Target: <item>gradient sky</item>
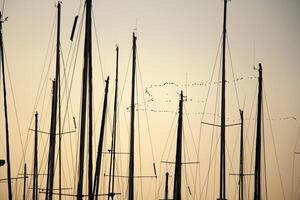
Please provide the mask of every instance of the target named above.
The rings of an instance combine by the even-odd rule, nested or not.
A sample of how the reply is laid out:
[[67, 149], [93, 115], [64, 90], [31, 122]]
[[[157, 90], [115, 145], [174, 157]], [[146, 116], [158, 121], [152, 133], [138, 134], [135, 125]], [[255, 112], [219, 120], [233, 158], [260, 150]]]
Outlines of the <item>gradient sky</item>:
[[[120, 81], [123, 88], [131, 49], [132, 31], [137, 28], [139, 68], [141, 72], [144, 89], [152, 84], [162, 84], [166, 82], [174, 82], [179, 84], [204, 82], [210, 79], [222, 31], [223, 9], [223, 0], [189, 0], [185, 1], [175, 0], [153, 1], [137, 0], [109, 1], [94, 1], [93, 10], [100, 50], [101, 66], [95, 38], [94, 36], [94, 65], [95, 113], [98, 113], [102, 105], [103, 93], [103, 76], [111, 75], [110, 98], [113, 99], [113, 87], [115, 59], [115, 44], [120, 44]], [[260, 62], [263, 64], [264, 86], [271, 115], [274, 138], [286, 199], [291, 199], [291, 183], [300, 181], [300, 156], [295, 158], [295, 172], [292, 178], [293, 156], [300, 120], [300, 95], [299, 88], [300, 68], [299, 64], [300, 50], [300, 0], [231, 0], [228, 5], [228, 37], [235, 77], [257, 77], [257, 72], [252, 68]], [[4, 43], [20, 125], [21, 140], [26, 141], [27, 134], [31, 134], [29, 142], [32, 146], [33, 136], [27, 129], [34, 126], [31, 121], [40, 78], [43, 70], [48, 43], [56, 16], [55, 1], [51, 0], [44, 1], [36, 0], [7, 0], [5, 3], [4, 16], [8, 16], [8, 21], [3, 24]], [[151, 109], [176, 111], [178, 104], [178, 93], [182, 88], [190, 99], [194, 100], [185, 104], [187, 113], [203, 112], [203, 103], [195, 103], [196, 100], [201, 101], [205, 100], [207, 87], [158, 87], [150, 89], [155, 101], [149, 104]], [[167, 143], [167, 136], [170, 130], [175, 134], [175, 127], [170, 128], [174, 114], [149, 112], [149, 122], [154, 150], [155, 161], [157, 165], [163, 157], [162, 152], [165, 145], [175, 150], [175, 143]], [[266, 122], [266, 154], [268, 173], [269, 199], [283, 199], [274, 153], [274, 148], [268, 120]], [[64, 0], [62, 6], [62, 29], [61, 42], [63, 55], [66, 60], [70, 44], [69, 38], [74, 17], [78, 12], [81, 0]], [[22, 160], [21, 144], [11, 96], [11, 88], [9, 88], [9, 108], [12, 151], [13, 177], [24, 170], [18, 169]], [[249, 117], [257, 83], [253, 80], [247, 79], [237, 83], [240, 105], [245, 104], [245, 114]], [[211, 137], [211, 132], [205, 127], [202, 136], [200, 159], [202, 185], [208, 168]], [[72, 105], [77, 121], [80, 102], [82, 50], [80, 50], [72, 90]], [[191, 134], [198, 140], [199, 136], [200, 115], [189, 115], [191, 131], [186, 124], [185, 129], [187, 134], [186, 147], [191, 148], [192, 161], [196, 159], [192, 143]], [[231, 120], [238, 120], [238, 109], [233, 84], [228, 84], [228, 115]], [[228, 131], [228, 147], [233, 160], [233, 170], [238, 170], [238, 153], [235, 145], [238, 129]], [[152, 159], [147, 136], [144, 132], [146, 140], [142, 141], [145, 153], [143, 158], [144, 174], [152, 173]], [[237, 199], [235, 178], [228, 177], [230, 185], [228, 191], [228, 199]], [[123, 107], [129, 106], [129, 75], [129, 71], [123, 97]], [[214, 113], [216, 87], [213, 87], [209, 100], [208, 112]], [[1, 131], [0, 159], [5, 157], [5, 140], [4, 131]], [[208, 199], [217, 199], [212, 188], [218, 188], [218, 184], [210, 182]], [[0, 182], [0, 199], [6, 199], [6, 184]], [[127, 149], [127, 133], [123, 133], [121, 149]], [[232, 80], [229, 55], [227, 55], [228, 72], [227, 80]], [[120, 119], [120, 128], [125, 131], [128, 119]], [[159, 172], [159, 181], [163, 180], [166, 167], [162, 166]], [[248, 138], [254, 136], [253, 122], [245, 125], [251, 129]], [[32, 154], [28, 153], [26, 160], [31, 171]], [[6, 177], [6, 167], [1, 167], [0, 177]], [[3, 121], [3, 112], [1, 112], [1, 130], [4, 130]], [[99, 130], [100, 120], [97, 116], [96, 130]], [[247, 169], [250, 169], [250, 157], [248, 154]], [[213, 146], [215, 147], [218, 135], [214, 136]], [[212, 179], [218, 181], [218, 174], [212, 175]], [[297, 119], [278, 120], [290, 116]], [[144, 200], [155, 198], [145, 194]], [[49, 123], [45, 117], [45, 128], [46, 130]], [[213, 162], [218, 165], [218, 154]], [[162, 197], [163, 193], [157, 190], [158, 197]], [[144, 90], [140, 89], [140, 102]], [[140, 128], [147, 131], [145, 123]], [[141, 123], [145, 122], [145, 117], [141, 116]], [[227, 173], [231, 172], [228, 161]], [[219, 76], [215, 72], [214, 81]], [[120, 108], [120, 118], [124, 115]], [[299, 141], [296, 150], [300, 151]], [[50, 71], [50, 76], [45, 78], [54, 78]], [[265, 114], [268, 119], [267, 110], [265, 106]], [[29, 145], [28, 152], [33, 152]], [[252, 119], [256, 110], [254, 106]], [[207, 116], [206, 121], [213, 120]], [[300, 187], [298, 187], [298, 196], [300, 195]], [[79, 14], [82, 18], [82, 7]], [[49, 86], [47, 94], [51, 94]], [[123, 166], [127, 166], [125, 158]], [[145, 186], [152, 183], [146, 181]], [[251, 145], [253, 139], [248, 139]], [[172, 100], [168, 104], [165, 100]], [[21, 192], [18, 197], [22, 197]]]

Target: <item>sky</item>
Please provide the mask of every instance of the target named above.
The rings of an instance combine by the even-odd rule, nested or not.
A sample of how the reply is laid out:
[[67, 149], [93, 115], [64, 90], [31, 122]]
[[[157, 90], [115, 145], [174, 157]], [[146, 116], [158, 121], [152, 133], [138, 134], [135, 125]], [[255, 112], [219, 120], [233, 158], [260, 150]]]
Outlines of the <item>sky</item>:
[[[218, 192], [218, 146], [219, 130], [201, 124], [201, 121], [219, 123], [219, 119], [213, 117], [212, 113], [219, 113], [219, 107], [214, 107], [219, 100], [217, 93], [219, 84], [213, 84], [208, 94], [208, 84], [200, 85], [211, 80], [218, 81], [218, 72], [220, 65], [220, 53], [218, 49], [222, 32], [223, 12], [223, 1], [217, 0], [167, 0], [163, 1], [127, 0], [119, 1], [93, 1], [93, 63], [95, 130], [95, 147], [98, 141], [104, 88], [104, 79], [110, 75], [109, 104], [105, 148], [109, 149], [111, 128], [115, 69], [115, 47], [117, 43], [120, 48], [120, 78], [119, 145], [117, 149], [124, 152], [128, 151], [128, 140], [129, 114], [126, 108], [130, 105], [131, 53], [132, 32], [137, 31], [138, 61], [138, 97], [140, 112], [136, 126], [137, 133], [136, 146], [137, 152], [143, 152], [136, 155], [137, 172], [146, 175], [153, 174], [152, 162], [156, 162], [158, 178], [140, 181], [136, 185], [136, 191], [137, 199], [157, 199], [163, 196], [164, 175], [168, 170], [172, 174], [175, 166], [161, 164], [161, 160], [174, 161], [175, 143], [178, 103], [178, 94], [182, 89], [187, 97], [185, 104], [184, 133], [185, 161], [200, 161], [199, 165], [185, 167], [183, 190], [184, 199], [216, 199]], [[245, 110], [247, 135], [246, 156], [246, 171], [250, 173], [253, 169], [252, 154], [256, 106], [257, 71], [253, 68], [262, 62], [264, 81], [264, 95], [265, 134], [268, 199], [294, 199], [299, 198], [300, 156], [294, 156], [294, 151], [300, 151], [300, 145], [296, 138], [299, 133], [300, 105], [299, 79], [300, 75], [299, 57], [300, 53], [300, 0], [231, 0], [228, 4], [228, 16], [227, 31], [228, 35], [227, 60], [227, 123], [239, 122], [238, 105]], [[52, 54], [56, 21], [56, 1], [20, 0], [1, 0], [0, 5], [4, 4], [4, 16], [9, 18], [3, 25], [3, 32], [8, 82], [8, 99], [11, 140], [12, 173], [14, 177], [23, 172], [24, 158], [28, 166], [28, 170], [32, 171], [33, 133], [27, 129], [33, 127], [33, 114], [37, 110], [41, 117], [40, 130], [49, 130], [50, 119], [49, 109], [51, 90], [51, 80], [54, 76], [55, 59], [47, 51], [49, 43]], [[69, 40], [74, 17], [79, 14], [79, 23], [83, 16], [83, 2], [79, 0], [64, 0], [62, 6], [61, 51], [66, 71], [71, 70], [75, 67], [71, 91], [71, 106], [67, 113], [74, 116], [79, 126], [80, 98], [84, 32], [77, 25], [76, 36], [81, 32], [81, 39], [78, 44]], [[70, 166], [64, 168], [64, 186], [73, 188], [68, 193], [76, 192], [73, 178], [76, 174], [72, 168], [76, 165], [77, 133], [64, 138], [63, 147], [63, 158]], [[227, 174], [238, 171], [239, 127], [227, 128]], [[237, 199], [237, 178], [227, 175], [228, 192], [228, 199]], [[42, 155], [47, 151], [47, 136], [40, 136], [40, 157], [41, 172], [45, 172], [46, 162]], [[5, 158], [4, 111], [0, 110], [1, 115], [0, 158]], [[119, 157], [119, 174], [127, 175], [127, 156]], [[15, 199], [22, 199], [22, 182], [13, 182]], [[122, 192], [120, 199], [126, 199], [126, 180], [118, 180], [117, 189]], [[7, 199], [6, 183], [0, 183], [0, 199]], [[246, 190], [252, 198], [253, 179], [247, 177]], [[105, 156], [102, 174], [108, 173], [108, 160]], [[65, 130], [74, 129], [72, 120], [67, 119]], [[6, 178], [6, 166], [0, 168], [0, 178]], [[244, 78], [236, 82], [238, 101], [232, 79]], [[104, 176], [101, 191], [105, 193], [107, 184]], [[39, 90], [40, 80], [46, 84], [43, 90]], [[67, 55], [72, 55], [78, 47], [78, 55], [73, 57]], [[35, 104], [37, 95], [41, 95], [41, 99]], [[41, 180], [41, 187], [45, 187], [45, 180]], [[190, 196], [187, 191], [188, 186], [192, 192]], [[216, 71], [212, 72], [216, 61]], [[49, 74], [45, 73], [44, 69], [49, 69]], [[277, 163], [279, 164], [280, 176], [278, 172]], [[143, 112], [146, 106], [148, 112]], [[28, 196], [32, 194], [29, 188]], [[206, 99], [207, 105], [204, 111]]]

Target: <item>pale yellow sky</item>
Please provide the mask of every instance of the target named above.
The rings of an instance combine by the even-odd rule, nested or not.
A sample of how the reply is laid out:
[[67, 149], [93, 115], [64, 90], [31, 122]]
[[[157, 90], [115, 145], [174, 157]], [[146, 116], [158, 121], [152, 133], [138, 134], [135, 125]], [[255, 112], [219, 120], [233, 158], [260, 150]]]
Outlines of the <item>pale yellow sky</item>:
[[[102, 107], [103, 90], [102, 68], [104, 76], [111, 76], [109, 123], [112, 122], [112, 109], [115, 57], [115, 43], [120, 45], [120, 85], [122, 91], [131, 50], [132, 32], [137, 26], [139, 66], [144, 89], [152, 84], [161, 84], [165, 82], [186, 83], [202, 83], [210, 79], [222, 31], [223, 9], [223, 2], [219, 0], [192, 0], [182, 1], [178, 0], [150, 1], [125, 0], [121, 1], [94, 1], [93, 10], [99, 43], [102, 69], [99, 60], [99, 54], [94, 36], [94, 64], [95, 116]], [[286, 199], [291, 199], [291, 184], [294, 179], [295, 185], [300, 176], [300, 156], [295, 159], [295, 173], [292, 180], [293, 153], [299, 125], [300, 107], [299, 79], [300, 75], [299, 57], [300, 53], [300, 0], [231, 0], [228, 5], [228, 36], [235, 77], [256, 77], [258, 73], [252, 69], [260, 61], [264, 67], [264, 85], [270, 110], [271, 118], [277, 119], [292, 116], [297, 120], [273, 120], [272, 125]], [[27, 131], [28, 127], [32, 127], [33, 108], [45, 60], [47, 46], [56, 16], [55, 1], [24, 0], [6, 0], [5, 5], [4, 16], [9, 16], [8, 21], [4, 23], [4, 43], [20, 124], [20, 132], [23, 144], [30, 133], [26, 160], [29, 170], [32, 170], [32, 150], [33, 134]], [[173, 136], [176, 131], [176, 116], [171, 130], [174, 114], [148, 112], [149, 122], [154, 151], [154, 159], [159, 169], [157, 183], [163, 183], [166, 167], [160, 164], [160, 159], [173, 159], [175, 143], [167, 140], [170, 129]], [[195, 187], [193, 176], [196, 170], [195, 166], [188, 167], [187, 178], [189, 184], [184, 183], [184, 199], [195, 199], [204, 198], [205, 190], [205, 177], [207, 173], [211, 143], [216, 148], [219, 131], [215, 130], [212, 142], [212, 129], [205, 126], [201, 132], [200, 155], [200, 177]], [[192, 135], [198, 148], [200, 116], [191, 113], [203, 112], [203, 105], [208, 87], [191, 87], [185, 91], [193, 101], [185, 103], [189, 118], [185, 118], [186, 146], [190, 155], [189, 160], [197, 160]], [[274, 153], [274, 149], [268, 121], [265, 122], [269, 199], [283, 199]], [[147, 105], [151, 109], [176, 111], [178, 104], [178, 92], [186, 87], [165, 86], [149, 89], [155, 100]], [[64, 0], [62, 7], [62, 29], [61, 42], [63, 54], [65, 61], [71, 44], [69, 38], [74, 17], [78, 12], [82, 0]], [[18, 166], [23, 165], [21, 145], [9, 87], [9, 107], [12, 153], [13, 177], [24, 170]], [[145, 113], [141, 112], [140, 117], [143, 169], [143, 174], [148, 175], [153, 173], [152, 166], [153, 162], [145, 117]], [[242, 106], [245, 98], [245, 114], [249, 117], [257, 83], [254, 79], [245, 79], [237, 84], [239, 95], [239, 102]], [[82, 59], [82, 45], [80, 45], [71, 96], [72, 102], [73, 114], [78, 122], [80, 99]], [[128, 71], [120, 114], [120, 132], [122, 143], [119, 148], [123, 151], [127, 150], [129, 118], [124, 119], [123, 108], [129, 106], [129, 83], [131, 72]], [[227, 160], [227, 173], [238, 170], [238, 128], [228, 129], [228, 149], [234, 169], [230, 170], [231, 162]], [[216, 199], [218, 192], [218, 174], [219, 150], [217, 145], [217, 158], [213, 158], [207, 199]], [[228, 116], [231, 120], [238, 120], [238, 111], [233, 84], [228, 84], [227, 96]], [[163, 188], [154, 187], [155, 180], [147, 180], [143, 183], [145, 200], [162, 198]], [[236, 178], [228, 177], [228, 199], [236, 199]], [[5, 158], [4, 146], [5, 142], [3, 120], [3, 110], [1, 113], [0, 158]], [[214, 113], [215, 96], [217, 87], [213, 85], [206, 112]], [[50, 122], [46, 111], [42, 116], [40, 129], [47, 130]], [[6, 199], [6, 183], [0, 183], [0, 199]], [[50, 76], [44, 76], [43, 80], [53, 79], [54, 59], [50, 65], [47, 58], [46, 65], [51, 67]], [[252, 146], [253, 128], [254, 122], [250, 120], [248, 142]], [[22, 183], [13, 182], [14, 192], [17, 184], [19, 192], [16, 199], [22, 199]], [[126, 174], [127, 163], [126, 156], [121, 158], [122, 164], [120, 173]], [[250, 166], [250, 148], [246, 149], [247, 159], [247, 171], [251, 171]], [[228, 73], [227, 79], [232, 80], [229, 55], [227, 55]], [[95, 128], [97, 141], [101, 117], [97, 117]], [[191, 187], [194, 198], [186, 198], [187, 185]], [[50, 80], [46, 93], [46, 106], [50, 101]], [[171, 150], [171, 156], [162, 155], [164, 146]], [[74, 184], [70, 178], [63, 185], [74, 188]], [[74, 147], [74, 156], [77, 136], [73, 134], [71, 143]], [[1, 167], [0, 177], [6, 177], [6, 167]], [[65, 154], [70, 149], [69, 139], [66, 139]], [[66, 175], [73, 178], [74, 174], [65, 167]], [[139, 88], [139, 101], [143, 102], [142, 89]], [[107, 160], [102, 174], [108, 172]], [[41, 141], [41, 153], [47, 149]], [[213, 117], [207, 116], [203, 120], [212, 121]], [[218, 79], [217, 69], [213, 80]], [[109, 148], [109, 136], [105, 148]], [[45, 144], [48, 137], [42, 136]], [[106, 135], [110, 135], [110, 124]], [[252, 179], [248, 189], [253, 187]], [[82, 17], [82, 7], [78, 15]], [[121, 192], [126, 193], [124, 185]], [[256, 110], [254, 106], [252, 119]], [[47, 165], [45, 161], [39, 165]], [[41, 99], [38, 109], [41, 109]], [[71, 162], [66, 156], [66, 161]], [[121, 180], [121, 184], [127, 180]]]

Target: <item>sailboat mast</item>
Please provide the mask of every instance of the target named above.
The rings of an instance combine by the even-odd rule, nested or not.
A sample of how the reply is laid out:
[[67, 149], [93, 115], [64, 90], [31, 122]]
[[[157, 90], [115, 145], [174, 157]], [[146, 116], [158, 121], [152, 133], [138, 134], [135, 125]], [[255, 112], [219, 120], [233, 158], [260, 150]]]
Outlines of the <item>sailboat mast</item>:
[[117, 113], [118, 89], [118, 72], [119, 54], [119, 46], [117, 46], [116, 49], [116, 69], [115, 88], [114, 106], [113, 121], [112, 139], [111, 148], [110, 164], [109, 177], [108, 196], [108, 200], [111, 198], [113, 200], [114, 198], [115, 193], [114, 190], [115, 163], [116, 158], [115, 157], [116, 142], [117, 124]]
[[131, 98], [131, 114], [130, 133], [130, 146], [129, 174], [129, 189], [128, 200], [134, 200], [134, 131], [135, 107], [135, 83], [136, 63], [136, 42], [137, 38], [135, 35], [135, 33], [133, 33], [133, 49], [132, 68], [132, 79]]
[[33, 185], [32, 200], [36, 200], [38, 197], [38, 174], [37, 176], [38, 170], [38, 114], [36, 111], [35, 118], [35, 130], [34, 147], [34, 168]]
[[98, 194], [100, 183], [99, 185], [100, 179], [100, 173], [101, 167], [102, 153], [104, 138], [105, 125], [106, 119], [107, 101], [108, 91], [109, 81], [109, 77], [107, 77], [105, 89], [105, 94], [103, 108], [101, 125], [100, 132], [98, 147], [97, 157], [96, 164], [96, 168], [95, 170], [93, 194], [92, 195], [94, 198], [96, 200], [98, 199]]
[[88, 138], [88, 165], [88, 184], [89, 200], [93, 200], [93, 184], [92, 186], [93, 180], [93, 94], [92, 73], [92, 36], [91, 23], [92, 19], [91, 15], [92, 5], [92, 1], [90, 0], [89, 15], [89, 32], [88, 30], [89, 36], [89, 44], [88, 55], [89, 59], [88, 64], [89, 64], [88, 71], [88, 86], [89, 90], [88, 94], [89, 107], [88, 111], [89, 115]]
[[55, 101], [56, 102], [55, 92], [56, 80], [53, 80], [52, 85], [52, 104], [51, 115], [50, 134], [49, 150], [48, 163], [48, 171], [47, 176], [46, 193], [45, 198], [46, 200], [50, 199], [51, 200], [52, 198], [54, 175], [54, 169], [55, 145], [55, 137], [56, 131], [54, 127], [52, 126], [56, 126], [54, 124]]
[[259, 79], [258, 77], [259, 82], [258, 91], [258, 106], [257, 115], [256, 142], [256, 146], [255, 165], [255, 177], [254, 182], [255, 180], [254, 191], [254, 200], [260, 200], [261, 198], [261, 133], [262, 113], [262, 66], [260, 62], [259, 65]]
[[48, 200], [46, 199], [52, 200], [53, 196], [54, 176], [55, 151], [56, 136], [57, 114], [58, 102], [60, 102], [58, 95], [59, 95], [60, 83], [60, 30], [61, 8], [61, 2], [57, 2], [57, 31], [56, 52], [56, 68], [55, 79], [53, 82], [53, 94], [52, 103], [51, 114], [50, 135], [49, 153], [48, 162], [48, 163], [47, 186], [45, 199]]
[[3, 21], [2, 17], [2, 13], [0, 11], [0, 44], [1, 58], [1, 62], [3, 87], [4, 108], [5, 120], [6, 139], [6, 150], [7, 168], [8, 187], [8, 199], [11, 200], [12, 200], [12, 196], [11, 177], [11, 173], [10, 154], [10, 148], [9, 137], [8, 118], [7, 106], [6, 91], [5, 70], [4, 63], [3, 40], [2, 25], [5, 20]]
[[[82, 199], [83, 182], [84, 164], [85, 139], [86, 119], [87, 96], [88, 78], [88, 73], [90, 78], [92, 70], [90, 69], [92, 64], [91, 45], [91, 14], [92, 0], [86, 0], [86, 14], [85, 31], [84, 54], [84, 58], [83, 75], [82, 79], [83, 79], [82, 87], [81, 114], [80, 140], [79, 161], [79, 170], [77, 190], [77, 199], [80, 200]], [[92, 159], [92, 155], [91, 153], [92, 149], [91, 142], [92, 136], [91, 132], [92, 128], [91, 122], [90, 121], [89, 128], [89, 162], [88, 185], [89, 199], [92, 199], [92, 167], [91, 163]], [[91, 109], [92, 104], [91, 103], [92, 94], [90, 92], [89, 97], [90, 98], [89, 102], [90, 104], [89, 109]], [[91, 115], [92, 111], [90, 110], [90, 115], [89, 116], [91, 120]], [[91, 85], [91, 81], [90, 79], [89, 85]], [[91, 87], [89, 91], [91, 92]]]
[[181, 200], [181, 174], [182, 156], [182, 126], [183, 116], [182, 118], [183, 112], [183, 93], [181, 90], [179, 105], [179, 110], [178, 125], [177, 136], [176, 153], [175, 170], [174, 179], [173, 198], [175, 200]]
[[60, 37], [61, 17], [61, 3], [59, 0], [57, 7], [58, 11], [57, 24], [57, 35], [56, 54], [56, 76], [57, 84], [56, 89], [58, 94], [58, 98], [57, 102], [58, 106], [58, 122], [59, 148], [59, 192], [59, 200], [61, 200], [61, 195], [62, 189], [61, 191], [62, 185], [62, 168], [61, 149], [61, 141], [62, 137], [61, 132], [62, 134], [61, 127], [61, 89], [60, 84], [61, 86], [60, 73]]
[[169, 177], [169, 173], [168, 172], [164, 175], [166, 175], [165, 190], [165, 200], [168, 200], [168, 189], [169, 185], [168, 187]]
[[244, 138], [243, 131], [244, 117], [244, 113], [241, 109], [240, 111], [241, 123], [241, 127], [240, 144], [240, 161], [239, 178], [239, 200], [243, 200], [244, 194], [243, 190], [244, 188]]
[[24, 166], [24, 170], [23, 185], [23, 200], [26, 200], [26, 185], [27, 171], [27, 166], [25, 162]]
[[226, 198], [226, 172], [225, 163], [226, 165], [225, 158], [225, 108], [225, 94], [226, 74], [226, 46], [226, 33], [227, 3], [228, 0], [224, 0], [224, 13], [223, 30], [223, 34], [222, 38], [223, 42], [222, 49], [222, 84], [221, 89], [222, 87], [221, 96], [221, 133], [220, 154], [220, 189], [219, 200], [225, 200]]

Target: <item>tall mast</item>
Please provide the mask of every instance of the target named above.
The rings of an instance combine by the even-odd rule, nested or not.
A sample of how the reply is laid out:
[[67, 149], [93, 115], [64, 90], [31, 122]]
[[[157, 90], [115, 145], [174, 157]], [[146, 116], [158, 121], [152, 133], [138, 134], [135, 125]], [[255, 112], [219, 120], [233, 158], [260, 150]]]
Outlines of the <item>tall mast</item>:
[[130, 151], [129, 170], [129, 189], [128, 200], [134, 200], [134, 129], [135, 105], [135, 83], [136, 63], [136, 42], [137, 38], [135, 35], [135, 33], [133, 33], [133, 49], [132, 68], [132, 79], [131, 98], [131, 114], [130, 133]]
[[88, 150], [88, 184], [89, 200], [93, 200], [93, 195], [92, 197], [93, 191], [93, 184], [92, 186], [93, 178], [93, 156], [92, 158], [93, 152], [93, 102], [93, 94], [92, 73], [92, 26], [92, 19], [91, 15], [92, 9], [92, 0], [86, 0], [91, 2], [89, 4], [89, 8], [87, 7], [89, 14], [89, 23], [88, 30], [89, 38], [88, 61], [89, 65], [88, 72], [88, 86], [89, 90], [88, 95], [89, 106], [88, 111], [89, 115], [88, 136], [88, 145], [89, 143]]
[[97, 157], [96, 164], [96, 168], [95, 170], [93, 194], [95, 200], [99, 199], [98, 198], [98, 193], [100, 184], [100, 171], [101, 167], [102, 153], [104, 137], [105, 125], [106, 119], [107, 101], [108, 91], [109, 81], [109, 77], [107, 77], [105, 89], [105, 94], [103, 106], [102, 118], [100, 132], [98, 147]]
[[7, 168], [8, 186], [8, 199], [11, 200], [12, 200], [12, 195], [11, 178], [11, 174], [10, 155], [9, 134], [8, 121], [7, 103], [6, 94], [6, 86], [5, 75], [4, 56], [3, 43], [2, 24], [3, 24], [5, 20], [2, 19], [2, 14], [0, 11], [0, 44], [1, 58], [1, 62], [3, 82], [3, 91], [4, 105], [5, 121], [6, 139], [6, 150]]
[[255, 165], [255, 177], [254, 182], [255, 180], [254, 187], [254, 200], [260, 200], [261, 198], [261, 133], [262, 113], [262, 66], [260, 62], [259, 65], [259, 76], [258, 81], [259, 79], [258, 94], [258, 106], [257, 115], [256, 142], [256, 146]]
[[52, 104], [51, 115], [50, 134], [49, 150], [48, 161], [48, 170], [47, 177], [46, 192], [45, 199], [48, 200], [48, 199], [51, 200], [52, 199], [54, 175], [54, 170], [55, 152], [55, 136], [56, 132], [55, 127], [56, 129], [56, 123], [54, 123], [56, 116], [54, 116], [55, 108], [56, 97], [55, 92], [56, 91], [55, 88], [57, 81], [55, 80], [53, 80], [52, 85]]
[[179, 112], [178, 123], [177, 138], [176, 153], [175, 170], [174, 179], [173, 198], [175, 200], [181, 200], [181, 174], [182, 156], [182, 126], [183, 116], [182, 118], [183, 112], [183, 93], [181, 90], [179, 105]]
[[89, 126], [89, 158], [88, 187], [89, 199], [92, 200], [92, 153], [91, 155], [92, 149], [92, 110], [91, 111], [92, 105], [91, 101], [92, 99], [92, 95], [91, 93], [92, 89], [91, 85], [92, 81], [91, 79], [92, 73], [92, 54], [91, 49], [92, 51], [91, 38], [92, 34], [91, 27], [91, 14], [92, 0], [86, 0], [86, 14], [85, 31], [84, 54], [84, 58], [83, 75], [82, 77], [83, 81], [82, 85], [81, 116], [80, 139], [79, 165], [78, 185], [77, 188], [77, 199], [80, 200], [82, 199], [83, 182], [84, 164], [85, 139], [86, 119], [87, 96], [88, 78], [89, 80], [89, 110], [90, 108], [89, 115], [89, 121], [90, 119]]
[[23, 187], [23, 200], [26, 200], [26, 185], [27, 171], [27, 166], [25, 162], [24, 167], [24, 172]]
[[117, 113], [118, 89], [118, 70], [119, 52], [119, 46], [117, 46], [116, 49], [116, 69], [115, 88], [114, 106], [113, 121], [112, 139], [111, 146], [110, 164], [109, 177], [108, 196], [108, 200], [111, 198], [111, 200], [113, 200], [115, 195], [114, 189], [115, 163], [116, 158], [115, 157], [116, 142], [117, 124]]
[[56, 67], [57, 73], [57, 79], [56, 77], [57, 83], [58, 99], [57, 104], [58, 102], [58, 122], [59, 148], [59, 191], [59, 200], [61, 200], [62, 193], [61, 195], [62, 189], [62, 168], [61, 149], [62, 132], [61, 127], [61, 91], [60, 68], [60, 35], [61, 17], [61, 3], [59, 0], [57, 8], [58, 9], [57, 30], [57, 44], [56, 49], [57, 47], [56, 54], [56, 63], [57, 69]]
[[226, 198], [226, 183], [225, 156], [225, 107], [225, 94], [226, 74], [225, 68], [226, 64], [226, 28], [227, 8], [227, 1], [229, 0], [224, 0], [224, 15], [223, 28], [223, 32], [222, 59], [222, 84], [221, 89], [222, 87], [221, 96], [221, 132], [220, 153], [220, 189], [219, 200], [225, 200]]
[[[50, 135], [49, 153], [48, 162], [48, 166], [47, 183], [47, 187], [45, 199], [48, 200], [46, 199], [52, 200], [53, 196], [54, 176], [55, 151], [56, 135], [57, 115], [57, 111], [58, 105], [60, 102], [59, 96], [60, 94], [60, 40], [60, 29], [61, 7], [61, 2], [57, 2], [57, 31], [56, 52], [56, 68], [55, 79], [53, 82], [53, 94], [52, 103], [51, 114]], [[60, 109], [60, 104], [59, 106], [59, 111]]]
[[243, 131], [244, 117], [243, 112], [244, 111], [240, 110], [241, 123], [241, 127], [240, 144], [240, 161], [239, 178], [239, 200], [243, 200], [244, 194], [243, 190], [244, 188], [244, 138]]
[[168, 184], [169, 180], [168, 182], [169, 178], [169, 173], [168, 172], [164, 175], [166, 175], [165, 190], [165, 200], [168, 200]]
[[34, 147], [34, 168], [33, 185], [32, 200], [34, 200], [38, 199], [38, 174], [37, 176], [38, 170], [38, 114], [36, 111], [35, 118], [35, 130]]

